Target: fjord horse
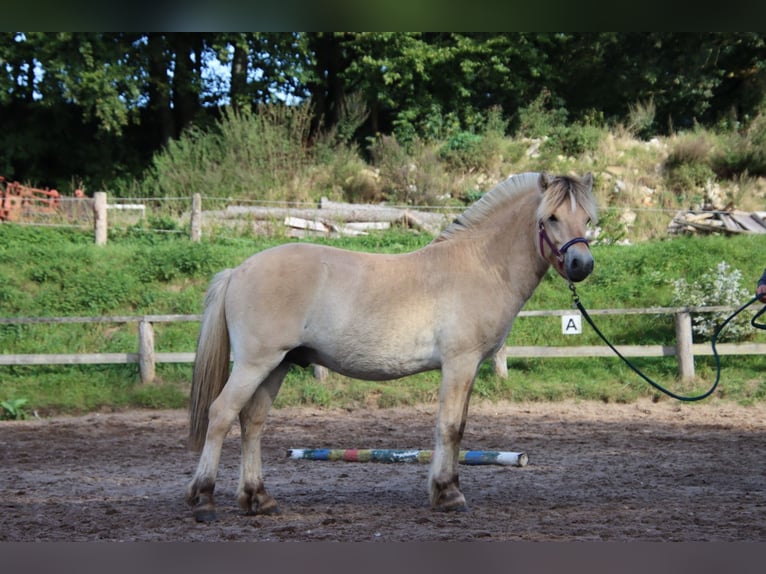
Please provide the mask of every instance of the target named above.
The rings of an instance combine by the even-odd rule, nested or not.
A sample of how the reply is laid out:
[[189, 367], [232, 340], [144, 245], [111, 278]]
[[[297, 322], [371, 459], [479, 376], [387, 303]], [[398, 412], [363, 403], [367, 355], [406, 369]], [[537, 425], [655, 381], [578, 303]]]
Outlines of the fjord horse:
[[261, 459], [261, 435], [268, 412], [290, 365], [318, 364], [350, 377], [371, 380], [386, 380], [440, 368], [441, 376], [434, 450], [428, 477], [431, 506], [446, 510], [466, 509], [465, 497], [459, 488], [458, 457], [472, 387], [480, 364], [503, 346], [516, 316], [551, 266], [568, 281], [579, 282], [591, 273], [594, 263], [585, 235], [588, 223], [597, 217], [591, 177], [552, 176], [542, 173], [523, 173], [504, 180], [455, 219], [438, 237], [421, 249], [405, 254], [370, 254], [312, 244], [292, 243], [274, 247], [253, 255], [237, 267], [217, 273], [207, 291], [194, 368], [190, 404], [190, 448], [202, 451], [186, 497], [198, 522], [215, 519], [213, 492], [224, 437], [238, 416], [241, 429], [241, 465], [237, 499], [247, 514], [276, 512], [278, 503], [265, 491]]

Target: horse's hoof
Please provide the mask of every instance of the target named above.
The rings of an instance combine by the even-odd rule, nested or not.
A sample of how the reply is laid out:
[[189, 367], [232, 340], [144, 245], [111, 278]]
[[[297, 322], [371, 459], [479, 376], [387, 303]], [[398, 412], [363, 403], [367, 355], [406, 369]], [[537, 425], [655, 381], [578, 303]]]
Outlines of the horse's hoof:
[[450, 512], [461, 513], [470, 511], [464, 499], [461, 495], [459, 498], [457, 497], [452, 500], [444, 501], [434, 508], [437, 510], [443, 512]]
[[439, 508], [440, 511], [446, 512], [465, 513], [469, 512], [469, 508], [468, 508], [467, 504], [463, 503], [461, 504], [457, 504], [449, 506], [444, 505]]
[[437, 510], [445, 512], [468, 512], [468, 507], [463, 494], [455, 488], [443, 491], [434, 507]]
[[275, 501], [270, 501], [265, 504], [255, 505], [249, 509], [245, 511], [245, 515], [252, 516], [260, 515], [267, 516], [272, 516], [281, 514], [281, 510]]
[[214, 510], [206, 509], [198, 509], [200, 510], [195, 510], [193, 514], [196, 522], [201, 523], [208, 523], [213, 522], [217, 519], [216, 514]]
[[262, 515], [269, 515], [273, 516], [281, 514], [281, 510], [278, 505], [274, 504], [275, 505], [268, 505], [265, 507], [259, 507], [257, 513], [257, 514]]

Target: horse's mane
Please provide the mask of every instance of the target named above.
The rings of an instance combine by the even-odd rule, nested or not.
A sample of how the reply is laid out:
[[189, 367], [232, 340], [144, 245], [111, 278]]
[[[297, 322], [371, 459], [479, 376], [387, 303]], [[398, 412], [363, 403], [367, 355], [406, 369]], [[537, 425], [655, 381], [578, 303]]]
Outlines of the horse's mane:
[[542, 193], [536, 216], [538, 220], [547, 219], [562, 202], [569, 199], [574, 210], [577, 205], [581, 205], [595, 223], [596, 217], [596, 202], [590, 191], [590, 187], [577, 178], [563, 175], [554, 177], [534, 172], [528, 172], [511, 176], [498, 184], [465, 211], [454, 219], [433, 241], [437, 242], [449, 239], [480, 224], [502, 207], [522, 193], [535, 189]]

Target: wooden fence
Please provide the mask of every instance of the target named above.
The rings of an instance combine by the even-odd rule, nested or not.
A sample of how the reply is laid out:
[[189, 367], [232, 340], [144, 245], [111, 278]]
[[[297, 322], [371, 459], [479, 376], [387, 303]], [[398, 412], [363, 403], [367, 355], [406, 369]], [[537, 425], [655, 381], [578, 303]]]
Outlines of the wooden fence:
[[[230, 205], [224, 210], [202, 212], [202, 195], [196, 193], [191, 197], [189, 227], [189, 239], [195, 242], [201, 241], [204, 220], [218, 223], [242, 221], [249, 222], [281, 222], [290, 237], [303, 237], [309, 235], [320, 235], [329, 237], [362, 235], [371, 229], [385, 229], [396, 223], [423, 230], [436, 236], [455, 216], [447, 213], [455, 208], [444, 208], [445, 213], [440, 213], [403, 207], [342, 203], [330, 201], [325, 197], [315, 206], [288, 207], [284, 206], [252, 206]], [[145, 204], [108, 204], [106, 192], [95, 192], [93, 202], [93, 218], [95, 245], [104, 246], [108, 240], [108, 210], [138, 209], [139, 213], [145, 214]]]
[[[137, 352], [120, 353], [36, 354], [0, 354], [0, 366], [25, 365], [138, 364], [142, 383], [152, 383], [155, 378], [155, 365], [159, 363], [194, 363], [195, 352], [156, 352], [154, 327], [156, 323], [200, 321], [201, 315], [147, 315], [141, 316], [39, 318], [0, 318], [0, 324], [41, 324], [92, 323], [138, 323]], [[696, 344], [692, 342], [692, 313], [732, 312], [736, 307], [716, 306], [712, 307], [668, 307], [662, 308], [589, 310], [590, 316], [642, 314], [659, 315], [673, 315], [675, 328], [675, 343], [671, 345], [615, 345], [625, 357], [649, 357], [676, 356], [678, 360], [679, 376], [685, 381], [694, 377], [694, 356], [713, 355], [710, 343]], [[502, 377], [507, 377], [507, 358], [512, 357], [544, 357], [551, 358], [574, 357], [618, 357], [606, 345], [594, 346], [505, 346], [494, 358], [495, 372]], [[766, 343], [722, 343], [717, 345], [719, 355], [743, 355], [766, 354]], [[574, 309], [562, 310], [533, 310], [520, 312], [519, 317], [539, 317], [562, 316], [578, 314]], [[326, 375], [326, 369], [317, 366], [314, 374], [320, 379]]]

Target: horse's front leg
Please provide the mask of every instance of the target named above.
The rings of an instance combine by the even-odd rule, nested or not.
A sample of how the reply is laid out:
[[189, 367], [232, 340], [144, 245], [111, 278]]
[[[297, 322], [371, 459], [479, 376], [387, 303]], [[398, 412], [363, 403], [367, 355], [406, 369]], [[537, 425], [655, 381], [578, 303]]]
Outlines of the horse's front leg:
[[442, 368], [442, 382], [440, 390], [438, 411], [435, 436], [436, 442], [429, 473], [429, 489], [431, 506], [436, 509], [451, 511], [462, 511], [467, 510], [465, 498], [459, 487], [458, 464], [459, 450], [465, 426], [470, 395], [478, 366], [478, 361], [464, 361], [460, 364], [445, 364]]
[[273, 514], [278, 513], [278, 506], [276, 500], [267, 493], [264, 484], [262, 469], [261, 440], [267, 415], [280, 387], [284, 377], [289, 369], [289, 364], [283, 363], [272, 372], [269, 376], [257, 389], [252, 399], [248, 402], [240, 413], [241, 439], [242, 453], [240, 479], [237, 494], [238, 503], [247, 514]]

